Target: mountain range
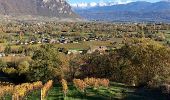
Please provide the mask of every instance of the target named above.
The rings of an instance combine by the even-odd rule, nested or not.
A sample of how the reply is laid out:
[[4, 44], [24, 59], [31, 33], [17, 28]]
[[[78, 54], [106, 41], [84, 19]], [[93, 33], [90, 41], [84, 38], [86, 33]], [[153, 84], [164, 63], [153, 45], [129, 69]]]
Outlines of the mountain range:
[[131, 21], [135, 22], [144, 21], [165, 22], [170, 22], [170, 2], [168, 1], [162, 1], [154, 3], [147, 2], [143, 1], [136, 1], [138, 2], [133, 2], [125, 4], [118, 4], [110, 6], [97, 6], [85, 9], [78, 8], [74, 8], [74, 11], [81, 16], [86, 19], [90, 20], [107, 21]]
[[95, 7], [99, 6], [97, 7], [109, 6], [121, 4], [125, 4], [130, 2], [128, 1], [124, 2], [120, 1], [114, 1], [106, 2], [100, 1], [102, 2], [92, 2], [88, 3], [84, 2], [76, 3], [71, 4], [71, 6], [75, 9], [79, 8], [80, 9], [85, 9]]
[[0, 0], [0, 15], [11, 16], [17, 17], [20, 16], [28, 16], [26, 15], [33, 16], [39, 16], [48, 17], [53, 18], [51, 17], [60, 18], [76, 18], [80, 17], [78, 16], [71, 10], [71, 6], [64, 0]]

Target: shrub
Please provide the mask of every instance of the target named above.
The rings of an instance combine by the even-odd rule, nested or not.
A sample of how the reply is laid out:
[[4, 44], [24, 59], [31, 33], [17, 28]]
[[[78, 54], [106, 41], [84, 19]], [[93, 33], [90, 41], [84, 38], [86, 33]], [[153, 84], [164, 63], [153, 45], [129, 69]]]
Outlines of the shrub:
[[16, 85], [11, 85], [9, 82], [9, 85], [5, 86], [0, 86], [0, 97], [2, 97], [7, 94], [12, 94], [12, 96], [13, 100], [23, 99], [26, 95], [27, 93], [32, 91], [38, 89], [42, 88], [43, 84], [42, 86], [42, 82], [38, 81], [39, 82], [29, 83], [25, 83], [18, 85], [14, 86]]
[[8, 85], [10, 86], [0, 86], [0, 95], [1, 99], [4, 95], [8, 94], [12, 94], [13, 92], [13, 87], [15, 86], [11, 85]]
[[84, 81], [88, 86], [92, 87], [97, 88], [101, 86], [109, 88], [107, 87], [109, 87], [109, 83], [110, 83], [108, 79], [104, 79], [103, 77], [103, 79], [97, 78], [85, 78]]
[[162, 91], [162, 93], [170, 94], [170, 85], [169, 84], [165, 84], [161, 86], [160, 87]]
[[102, 86], [108, 88], [110, 83], [111, 82], [107, 79], [98, 79], [99, 83], [99, 86]]
[[41, 90], [41, 97], [42, 99], [46, 97], [49, 90], [52, 86], [53, 85], [53, 81], [51, 80], [49, 80], [43, 87]]
[[64, 79], [61, 80], [62, 86], [62, 90], [64, 94], [65, 97], [68, 91], [67, 81]]
[[82, 80], [78, 79], [73, 79], [73, 82], [76, 88], [81, 91], [84, 92], [85, 92], [85, 88], [86, 89], [88, 85]]
[[24, 83], [20, 85], [16, 85], [14, 88], [13, 92], [13, 96], [14, 100], [16, 99], [17, 100], [19, 97], [19, 99], [23, 99], [26, 95], [27, 93], [37, 89], [39, 89], [43, 87], [42, 82], [38, 81], [39, 82], [29, 83]]
[[98, 80], [94, 78], [85, 78], [84, 81], [88, 86], [94, 87], [98, 87]]
[[29, 65], [28, 61], [24, 61], [20, 62], [18, 66], [18, 70], [19, 74], [21, 74], [28, 73], [29, 69]]

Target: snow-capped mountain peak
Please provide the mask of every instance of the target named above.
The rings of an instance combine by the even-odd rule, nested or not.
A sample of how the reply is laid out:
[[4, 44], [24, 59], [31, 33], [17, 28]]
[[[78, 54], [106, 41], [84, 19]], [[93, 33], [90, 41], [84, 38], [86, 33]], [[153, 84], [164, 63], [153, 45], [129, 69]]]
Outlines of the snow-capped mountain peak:
[[97, 2], [92, 2], [88, 3], [84, 2], [71, 4], [72, 7], [75, 8], [90, 8], [99, 6], [100, 7], [105, 6], [109, 6], [121, 4], [126, 4], [132, 1], [121, 2], [123, 1], [120, 0], [116, 2], [101, 2], [95, 3]]

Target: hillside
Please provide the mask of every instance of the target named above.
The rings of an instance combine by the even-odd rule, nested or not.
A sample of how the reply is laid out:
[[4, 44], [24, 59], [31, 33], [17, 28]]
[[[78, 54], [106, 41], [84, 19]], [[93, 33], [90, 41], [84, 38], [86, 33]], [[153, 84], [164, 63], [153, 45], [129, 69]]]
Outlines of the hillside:
[[18, 16], [23, 16], [27, 15], [38, 16], [48, 17], [65, 18], [74, 18], [78, 17], [71, 9], [70, 5], [64, 0], [0, 0], [0, 13], [1, 15]]

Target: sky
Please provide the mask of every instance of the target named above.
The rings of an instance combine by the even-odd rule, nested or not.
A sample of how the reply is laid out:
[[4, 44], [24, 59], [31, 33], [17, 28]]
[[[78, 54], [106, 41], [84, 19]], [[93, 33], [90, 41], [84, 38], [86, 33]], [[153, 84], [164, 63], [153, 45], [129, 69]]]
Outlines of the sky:
[[115, 4], [125, 4], [130, 2], [141, 1], [155, 2], [162, 1], [160, 0], [67, 0], [70, 4], [72, 7], [81, 7], [79, 8], [93, 7], [97, 5], [103, 6], [107, 6]]
[[143, 1], [156, 2], [161, 0], [68, 0], [70, 4], [76, 3], [80, 3], [85, 2], [85, 3], [96, 2], [96, 3], [101, 2], [121, 2], [134, 1]]

